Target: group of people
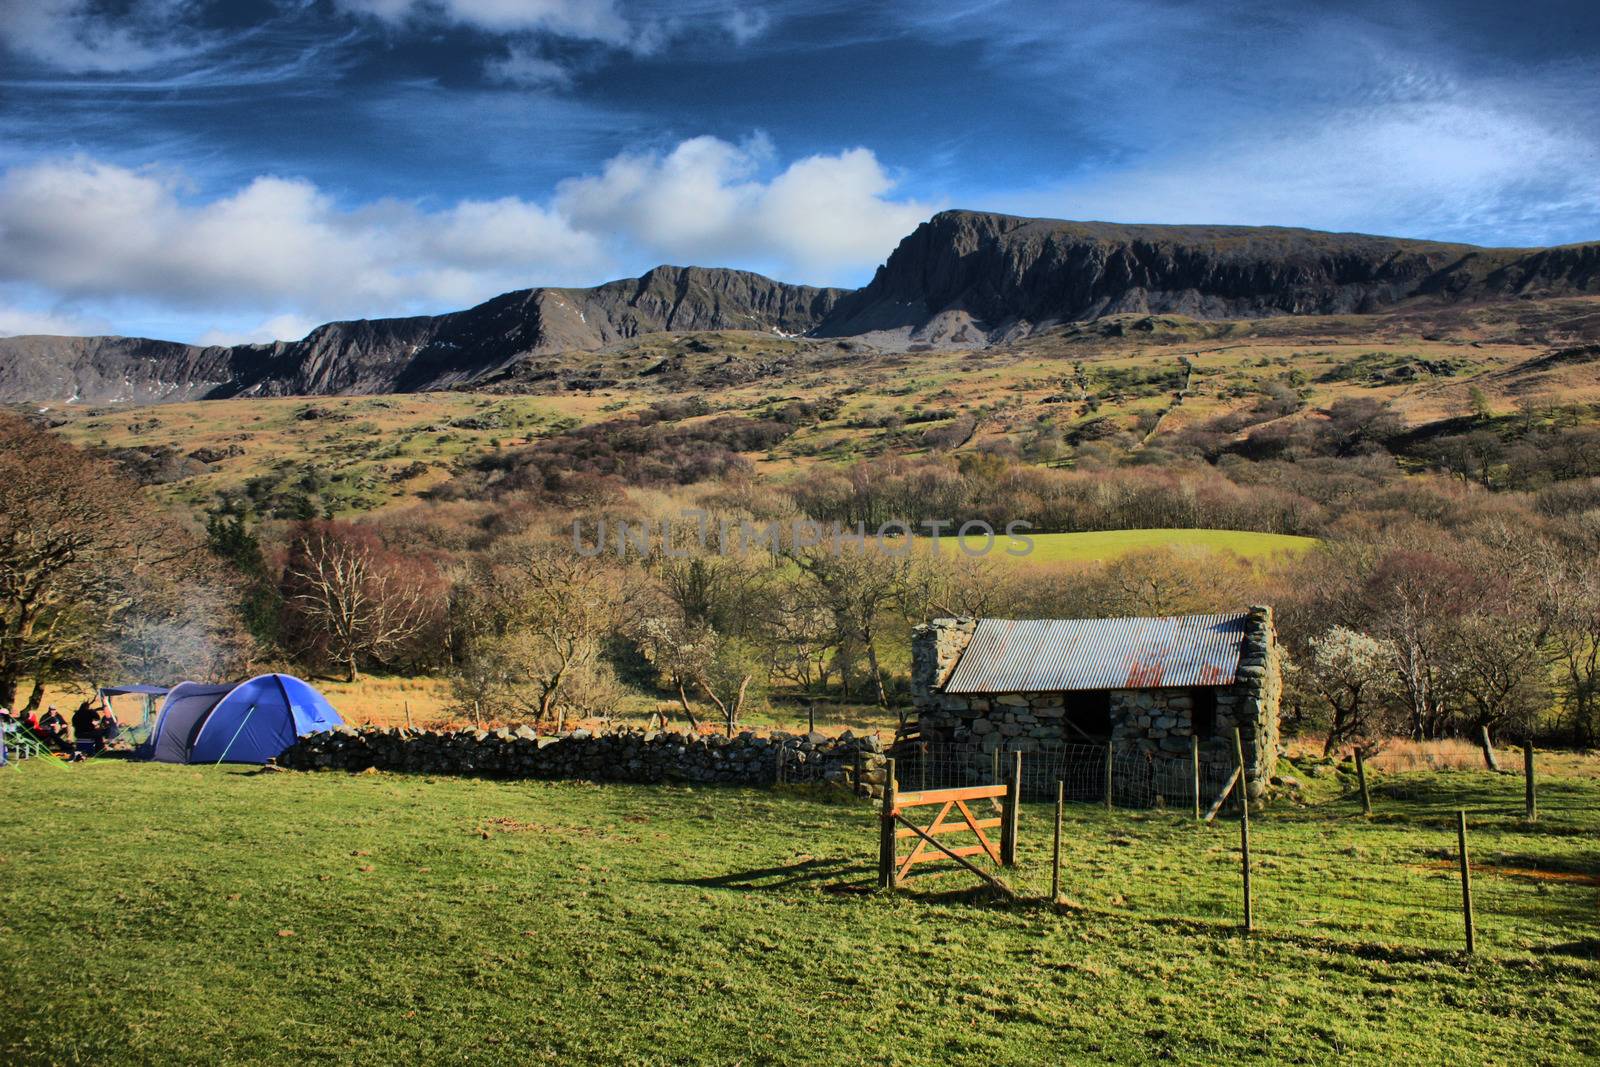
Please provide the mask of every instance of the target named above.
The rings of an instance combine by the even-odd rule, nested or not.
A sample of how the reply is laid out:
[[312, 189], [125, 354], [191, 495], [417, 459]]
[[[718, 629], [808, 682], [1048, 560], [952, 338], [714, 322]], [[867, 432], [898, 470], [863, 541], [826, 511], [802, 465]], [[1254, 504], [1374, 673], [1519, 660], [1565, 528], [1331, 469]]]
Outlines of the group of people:
[[70, 756], [74, 760], [89, 758], [119, 738], [121, 728], [106, 703], [97, 708], [92, 700], [84, 700], [71, 716], [71, 737], [68, 733], [69, 724], [54, 705], [48, 706], [42, 717], [36, 710], [12, 711], [0, 707], [0, 733], [7, 748], [16, 748], [15, 736], [25, 731], [39, 741], [49, 750]]

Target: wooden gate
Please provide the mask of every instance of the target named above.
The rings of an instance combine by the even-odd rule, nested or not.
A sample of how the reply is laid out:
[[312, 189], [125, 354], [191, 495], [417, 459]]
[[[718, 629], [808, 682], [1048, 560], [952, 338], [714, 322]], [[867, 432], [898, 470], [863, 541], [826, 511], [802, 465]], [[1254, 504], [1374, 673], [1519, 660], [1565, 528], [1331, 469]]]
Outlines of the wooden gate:
[[[1010, 888], [970, 859], [981, 855], [1001, 868], [1015, 864], [1018, 812], [1020, 797], [1020, 753], [1016, 757], [1010, 783], [900, 793], [897, 788], [894, 759], [888, 760], [880, 830], [879, 885], [884, 890], [896, 889], [919, 863], [951, 859], [1010, 896], [1015, 895]], [[929, 825], [919, 825], [906, 815], [908, 810], [936, 806], [937, 812]], [[955, 834], [971, 834], [976, 843], [954, 845], [940, 839]], [[901, 839], [915, 839], [915, 848], [902, 859], [898, 851]], [[974, 812], [972, 805], [986, 801], [996, 814], [984, 816]], [[997, 843], [988, 831], [999, 830]]]

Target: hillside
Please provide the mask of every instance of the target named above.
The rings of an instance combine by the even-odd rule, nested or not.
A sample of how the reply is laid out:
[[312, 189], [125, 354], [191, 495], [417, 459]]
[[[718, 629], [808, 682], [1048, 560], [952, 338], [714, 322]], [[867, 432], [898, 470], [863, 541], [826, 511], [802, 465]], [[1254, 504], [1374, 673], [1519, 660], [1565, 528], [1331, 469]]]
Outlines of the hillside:
[[[1176, 316], [1117, 316], [983, 348], [888, 352], [853, 340], [790, 338], [748, 331], [642, 335], [600, 351], [547, 358], [562, 374], [593, 388], [565, 389], [561, 379], [499, 374], [473, 390], [322, 398], [250, 397], [162, 405], [52, 405], [42, 416], [70, 441], [112, 451], [162, 498], [194, 509], [209, 506], [219, 492], [249, 490], [264, 512], [289, 515], [299, 487], [310, 487], [318, 510], [347, 515], [403, 506], [473, 467], [539, 442], [576, 448], [579, 429], [674, 405], [692, 413], [686, 423], [728, 416], [786, 420], [791, 432], [747, 457], [761, 477], [788, 480], [815, 466], [888, 455], [1015, 450], [1042, 463], [1076, 462], [1079, 456], [1159, 458], [1162, 453], [1219, 447], [1266, 429], [1314, 429], [1335, 402], [1361, 400], [1387, 404], [1410, 428], [1418, 448], [1433, 434], [1456, 432], [1477, 388], [1502, 420], [1540, 398], [1580, 407], [1600, 400], [1600, 298], [1435, 308], [1387, 315], [1307, 316], [1208, 322]], [[517, 369], [530, 375], [549, 373], [531, 359]]]
[[[750, 331], [778, 341], [804, 336], [893, 351], [931, 347], [982, 347], [1035, 336], [1054, 328], [1127, 315], [1178, 315], [1201, 323], [1293, 316], [1360, 315], [1587, 296], [1600, 293], [1600, 243], [1545, 249], [1502, 249], [1271, 227], [1152, 226], [1031, 219], [947, 210], [906, 237], [868, 285], [854, 292], [781, 283], [746, 271], [671, 266], [588, 289], [536, 288], [507, 293], [465, 311], [441, 315], [328, 323], [297, 342], [205, 347], [134, 338], [0, 337], [0, 401], [146, 403], [249, 396], [362, 395], [484, 387], [535, 392], [592, 391], [644, 373], [671, 375], [679, 364], [660, 361], [620, 368], [596, 368], [590, 354], [630, 356], [644, 337], [730, 330]], [[771, 363], [741, 356], [722, 378], [772, 377]], [[799, 353], [839, 361], [838, 349], [823, 347]]]
[[815, 327], [841, 294], [836, 290], [783, 284], [746, 271], [662, 266], [636, 279], [620, 280], [589, 289], [538, 288], [504, 294], [468, 310], [436, 316], [334, 322], [318, 327], [298, 342], [205, 347], [121, 337], [82, 338], [35, 336], [0, 338], [0, 399], [143, 403], [247, 396], [366, 395], [459, 387], [502, 371], [517, 361], [542, 354], [592, 350], [651, 333], [736, 329], [798, 335]]

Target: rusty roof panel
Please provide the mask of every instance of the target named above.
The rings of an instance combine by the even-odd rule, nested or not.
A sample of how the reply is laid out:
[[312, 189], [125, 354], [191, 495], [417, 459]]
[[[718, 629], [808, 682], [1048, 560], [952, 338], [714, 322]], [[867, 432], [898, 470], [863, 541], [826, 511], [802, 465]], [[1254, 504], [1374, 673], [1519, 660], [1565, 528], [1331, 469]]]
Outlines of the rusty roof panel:
[[1235, 682], [1247, 613], [1154, 618], [1022, 620], [982, 619], [943, 690], [950, 694], [971, 694], [1227, 685]]

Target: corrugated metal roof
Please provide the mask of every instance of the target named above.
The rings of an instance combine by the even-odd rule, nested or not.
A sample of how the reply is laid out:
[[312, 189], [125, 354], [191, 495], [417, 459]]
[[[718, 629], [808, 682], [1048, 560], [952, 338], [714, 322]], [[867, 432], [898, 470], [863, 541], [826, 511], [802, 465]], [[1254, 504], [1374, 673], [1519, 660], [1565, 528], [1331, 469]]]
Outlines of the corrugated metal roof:
[[1227, 685], [1235, 682], [1247, 613], [1155, 618], [1021, 620], [982, 619], [942, 691], [953, 694], [971, 694]]

